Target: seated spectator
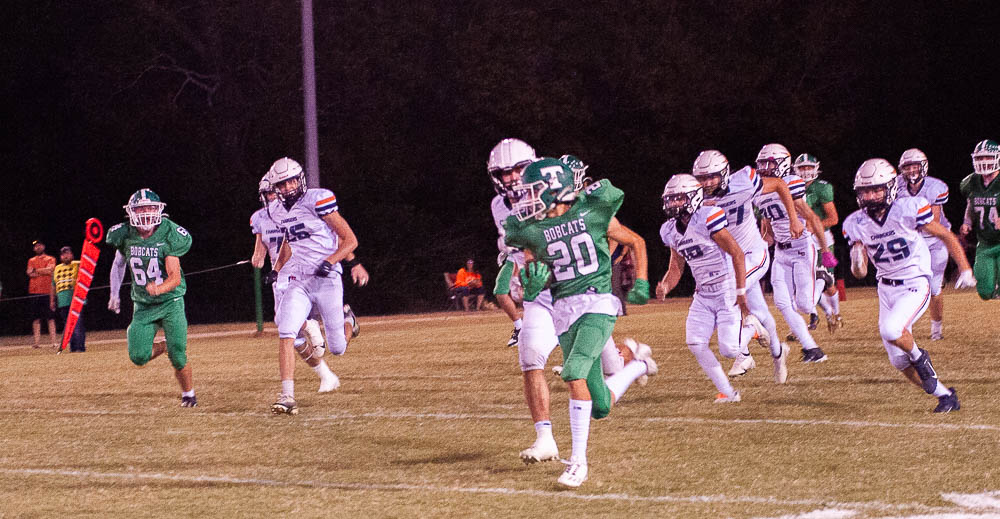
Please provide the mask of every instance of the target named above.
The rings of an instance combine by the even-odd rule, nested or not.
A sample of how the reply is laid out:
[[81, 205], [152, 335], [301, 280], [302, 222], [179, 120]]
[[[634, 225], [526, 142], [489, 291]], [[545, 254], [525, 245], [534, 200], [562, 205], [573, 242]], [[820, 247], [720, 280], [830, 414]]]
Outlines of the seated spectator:
[[470, 258], [466, 260], [465, 267], [458, 270], [455, 279], [453, 290], [457, 296], [461, 297], [463, 307], [465, 311], [470, 311], [470, 300], [474, 295], [476, 298], [475, 310], [482, 310], [484, 297], [484, 292], [481, 273], [475, 270], [474, 260]]

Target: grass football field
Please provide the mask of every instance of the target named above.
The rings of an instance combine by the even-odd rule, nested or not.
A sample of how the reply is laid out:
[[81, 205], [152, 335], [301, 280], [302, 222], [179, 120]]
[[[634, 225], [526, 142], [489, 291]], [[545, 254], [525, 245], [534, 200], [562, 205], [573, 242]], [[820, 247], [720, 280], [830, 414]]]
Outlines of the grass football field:
[[[740, 404], [714, 405], [715, 391], [684, 344], [685, 298], [634, 308], [617, 324], [616, 338], [631, 336], [651, 345], [661, 373], [645, 387], [633, 386], [605, 420], [592, 422], [589, 453], [590, 478], [579, 490], [561, 490], [555, 483], [564, 466], [557, 462], [525, 466], [517, 456], [535, 437], [523, 396], [516, 349], [504, 347], [512, 326], [501, 312], [429, 314], [362, 318], [362, 332], [342, 358], [326, 357], [344, 385], [333, 393], [317, 395], [318, 377], [300, 361], [296, 373], [298, 416], [274, 416], [268, 411], [278, 392], [275, 331], [255, 338], [253, 324], [192, 326], [188, 347], [200, 407], [180, 409], [179, 390], [165, 355], [141, 369], [129, 363], [122, 331], [90, 333], [86, 354], [58, 354], [26, 347], [31, 337], [5, 337], [0, 344], [0, 517], [578, 517], [791, 518], [814, 519], [878, 517], [969, 518], [1000, 517], [1000, 343], [997, 333], [998, 303], [979, 301], [974, 293], [947, 292], [944, 341], [930, 342], [928, 314], [913, 329], [920, 345], [929, 350], [943, 383], [958, 388], [962, 410], [942, 415], [930, 412], [937, 402], [891, 368], [877, 334], [877, 300], [873, 289], [855, 289], [842, 305], [845, 327], [831, 337], [823, 322], [814, 334], [830, 360], [820, 364], [801, 364], [794, 344], [788, 385], [773, 385], [769, 354], [753, 346], [759, 368], [733, 381], [744, 397]], [[571, 453], [565, 384], [549, 372], [555, 435], [564, 458]], [[776, 312], [782, 337], [788, 330]], [[561, 363], [558, 349], [548, 365]]]

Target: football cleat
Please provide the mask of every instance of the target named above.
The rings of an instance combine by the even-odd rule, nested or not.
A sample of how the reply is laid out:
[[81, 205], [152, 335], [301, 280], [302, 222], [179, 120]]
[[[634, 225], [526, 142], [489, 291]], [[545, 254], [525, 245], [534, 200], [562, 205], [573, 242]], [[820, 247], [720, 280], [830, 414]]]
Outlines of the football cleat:
[[743, 319], [744, 325], [752, 328], [754, 333], [753, 337], [758, 343], [762, 347], [766, 349], [770, 349], [770, 337], [766, 329], [756, 316], [749, 314]]
[[728, 396], [721, 392], [717, 394], [716, 398], [714, 401], [715, 404], [724, 403], [736, 403], [741, 401], [741, 394], [739, 391], [735, 391], [733, 396]]
[[519, 345], [519, 336], [521, 329], [519, 328], [514, 328], [514, 329], [509, 340], [508, 339], [507, 347], [511, 347]]
[[937, 374], [932, 365], [929, 354], [926, 350], [920, 349], [921, 355], [916, 361], [911, 361], [911, 365], [913, 366], [921, 381], [923, 389], [929, 394], [933, 394], [937, 386], [938, 380]]
[[781, 343], [781, 355], [776, 358], [772, 358], [774, 370], [774, 379], [777, 384], [786, 384], [788, 376], [787, 365], [787, 359], [789, 352], [789, 346], [785, 343]]
[[935, 341], [936, 341], [944, 339], [942, 331], [933, 331], [930, 336], [930, 340]]
[[563, 462], [567, 465], [566, 469], [558, 479], [559, 484], [567, 487], [574, 488], [581, 486], [588, 476], [588, 467], [586, 463], [571, 459]]
[[549, 436], [546, 438], [537, 438], [532, 446], [520, 452], [520, 459], [526, 464], [532, 464], [540, 462], [550, 461], [559, 459], [558, 448], [553, 438]]
[[198, 405], [197, 401], [196, 396], [182, 396], [180, 407], [197, 407]]
[[305, 333], [308, 339], [314, 348], [321, 349], [324, 347], [324, 340], [321, 328], [316, 320], [308, 319], [305, 323]]
[[563, 370], [563, 366], [561, 365], [557, 365], [552, 367], [552, 373], [560, 377]]
[[826, 318], [829, 333], [834, 335], [836, 331], [843, 326], [841, 318], [839, 314], [834, 315], [828, 315]]
[[339, 388], [341, 384], [339, 378], [334, 374], [330, 371], [330, 375], [326, 377], [321, 379], [321, 383], [317, 392], [322, 393], [329, 392], [335, 390]]
[[658, 372], [658, 366], [651, 356], [651, 348], [647, 345], [643, 343], [639, 343], [631, 338], [625, 338], [624, 343], [632, 353], [635, 360], [638, 360], [646, 364], [646, 374], [641, 377], [646, 377], [646, 381], [638, 380], [641, 385], [645, 385], [648, 381], [648, 376], [655, 376]]
[[728, 373], [729, 377], [734, 377], [744, 375], [750, 370], [756, 367], [755, 361], [751, 355], [745, 355], [741, 353], [736, 358], [731, 368]]
[[826, 268], [820, 268], [815, 271], [815, 275], [817, 280], [823, 280], [825, 283], [825, 289], [835, 285], [835, 280], [833, 276]]
[[343, 308], [345, 321], [351, 324], [351, 338], [357, 337], [360, 333], [360, 325], [355, 314], [349, 304], [345, 304]]
[[960, 404], [957, 395], [957, 391], [953, 388], [949, 388], [950, 394], [945, 396], [938, 397], [939, 402], [933, 412], [938, 413], [947, 413], [952, 411], [956, 411], [960, 409]]
[[828, 358], [822, 350], [819, 347], [811, 349], [802, 348], [802, 362], [807, 363], [817, 363], [824, 362], [828, 360]]
[[797, 342], [798, 340], [794, 333], [789, 333], [786, 337], [786, 341], [789, 342]]
[[811, 313], [810, 315], [808, 327], [809, 330], [815, 330], [818, 326], [819, 319], [817, 314], [815, 313]]
[[277, 401], [271, 405], [271, 412], [274, 414], [285, 414], [294, 415], [298, 414], [299, 410], [296, 402], [292, 396], [284, 394], [280, 394]]

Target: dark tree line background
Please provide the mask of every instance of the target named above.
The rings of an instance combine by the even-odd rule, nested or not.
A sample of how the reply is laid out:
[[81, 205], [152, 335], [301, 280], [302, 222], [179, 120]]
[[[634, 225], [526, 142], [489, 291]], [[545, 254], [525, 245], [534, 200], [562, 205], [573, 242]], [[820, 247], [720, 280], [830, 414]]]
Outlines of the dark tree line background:
[[[405, 3], [370, 0], [315, 5], [316, 51], [322, 185], [336, 192], [343, 213], [361, 239], [358, 254], [373, 276], [365, 290], [348, 289], [347, 299], [365, 314], [442, 308], [441, 271], [456, 270], [465, 255], [474, 255], [489, 277], [495, 270], [495, 233], [488, 208], [493, 192], [484, 169], [489, 150], [501, 137], [520, 136], [544, 155], [576, 154], [590, 164], [593, 175], [609, 178], [628, 194], [619, 218], [647, 238], [654, 280], [666, 270], [666, 256], [656, 236], [661, 219], [659, 195], [668, 176], [688, 169], [699, 149], [719, 148], [736, 167], [752, 162], [762, 144], [781, 141], [795, 154], [809, 152], [820, 157], [825, 177], [834, 184], [842, 218], [856, 207], [850, 186], [856, 166], [874, 155], [895, 162], [905, 148], [917, 146], [931, 157], [931, 172], [953, 187], [947, 214], [957, 222], [964, 203], [957, 192], [958, 181], [971, 170], [969, 154], [977, 140], [1000, 137], [996, 105], [998, 13], [993, 2], [803, 2], [794, 0], [673, 2], [649, 1], [506, 4], [486, 1]], [[138, 187], [151, 187], [168, 203], [167, 212], [192, 232], [196, 245], [181, 263], [190, 272], [247, 259], [253, 247], [247, 221], [256, 207], [257, 181], [276, 157], [303, 157], [299, 3], [275, 0], [151, 0], [63, 2], [41, 0], [9, 7], [2, 49], [5, 183], [0, 199], [0, 234], [8, 251], [0, 259], [5, 299], [26, 293], [25, 266], [32, 239], [43, 238], [52, 254], [64, 243], [79, 251], [84, 219], [96, 215], [109, 227], [124, 216], [121, 206]], [[251, 268], [242, 266], [189, 278], [188, 315], [192, 322], [252, 319]], [[129, 318], [106, 313], [107, 290], [92, 293], [91, 327], [121, 327]], [[0, 332], [28, 333], [20, 302], [0, 302]], [[105, 284], [111, 251], [105, 248], [96, 283]]]

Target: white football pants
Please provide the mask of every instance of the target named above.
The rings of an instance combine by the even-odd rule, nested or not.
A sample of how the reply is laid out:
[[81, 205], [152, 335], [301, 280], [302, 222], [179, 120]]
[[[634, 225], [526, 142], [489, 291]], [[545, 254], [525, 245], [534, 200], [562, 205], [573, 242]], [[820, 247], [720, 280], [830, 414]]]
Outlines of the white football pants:
[[800, 312], [808, 314], [815, 310], [815, 284], [816, 246], [811, 240], [802, 240], [802, 245], [787, 249], [776, 249], [771, 271], [771, 280], [775, 305], [782, 314], [786, 322], [805, 349], [813, 349], [817, 347]]
[[928, 308], [931, 295], [931, 288], [929, 280], [925, 277], [918, 277], [904, 280], [902, 285], [896, 286], [889, 286], [880, 281], [878, 285], [879, 307], [879, 331], [890, 361], [899, 371], [911, 366], [908, 354], [888, 341], [899, 339], [905, 330], [912, 332], [912, 326]]
[[287, 285], [280, 297], [276, 313], [276, 319], [280, 338], [295, 338], [307, 318], [315, 309], [325, 325], [327, 349], [335, 355], [343, 355], [347, 346], [344, 332], [343, 295], [342, 277], [339, 273], [334, 272], [325, 278], [312, 275], [279, 276], [279, 280], [283, 277], [288, 280]]
[[734, 395], [734, 390], [724, 370], [709, 346], [712, 334], [717, 330], [719, 351], [724, 357], [735, 358], [739, 353], [740, 347], [741, 317], [739, 309], [735, 304], [735, 296], [730, 290], [722, 290], [714, 294], [706, 295], [696, 291], [686, 321], [686, 343], [704, 372], [713, 383], [718, 391], [730, 396]]
[[764, 326], [770, 338], [771, 356], [776, 357], [781, 355], [780, 339], [776, 327], [776, 321], [771, 313], [765, 298], [761, 284], [762, 277], [768, 272], [770, 264], [770, 255], [766, 248], [755, 250], [745, 251], [746, 277], [746, 297], [749, 310]]

